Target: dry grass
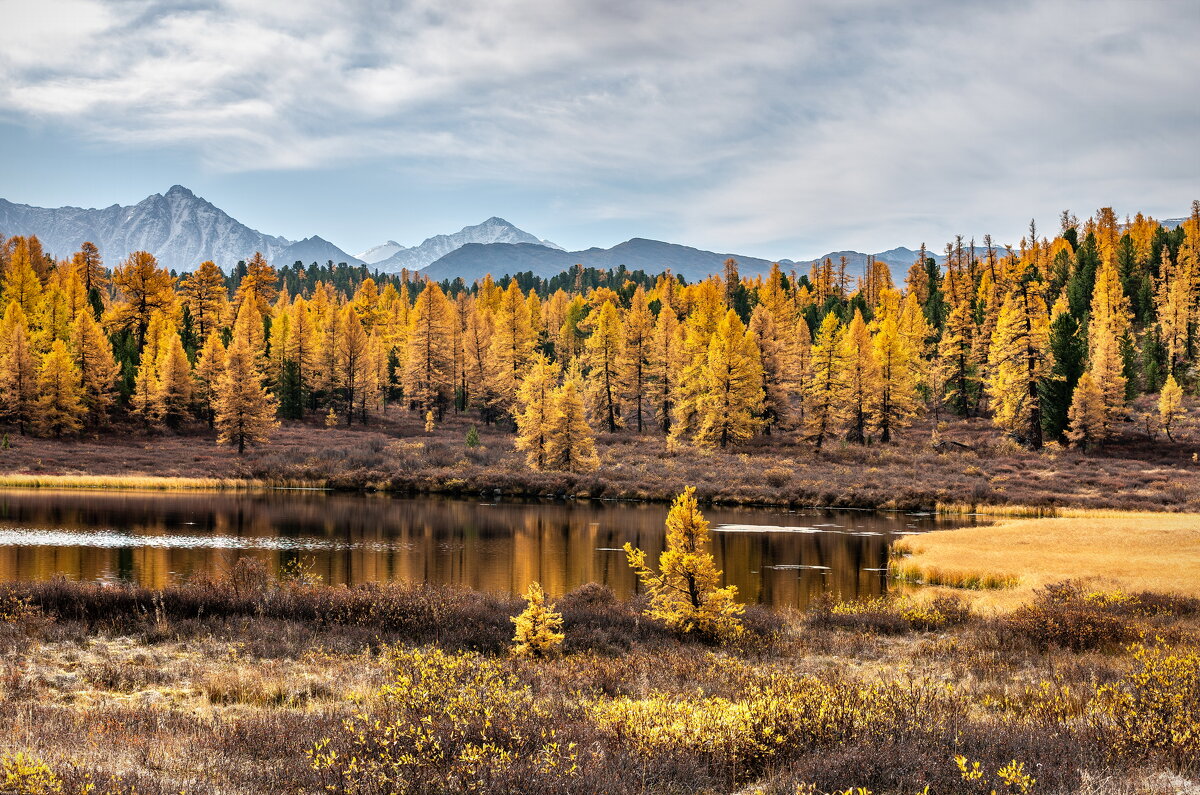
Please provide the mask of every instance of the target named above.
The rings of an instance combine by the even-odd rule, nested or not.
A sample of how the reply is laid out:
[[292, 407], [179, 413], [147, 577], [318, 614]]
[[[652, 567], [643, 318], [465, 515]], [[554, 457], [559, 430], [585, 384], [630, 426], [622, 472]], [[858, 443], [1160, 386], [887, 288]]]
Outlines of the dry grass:
[[933, 532], [907, 538], [896, 546], [896, 551], [911, 555], [894, 564], [903, 578], [938, 585], [983, 588], [971, 597], [977, 605], [1006, 611], [1029, 599], [1032, 591], [1054, 582], [1077, 580], [1100, 589], [1173, 593], [1200, 597], [1200, 514], [1111, 513], [1107, 514], [1007, 521], [987, 526]]
[[[208, 489], [217, 490], [246, 490], [272, 487], [276, 485], [253, 480], [197, 477], [168, 477], [137, 475], [47, 475], [17, 473], [0, 475], [0, 488], [92, 489], [109, 489], [163, 491]], [[288, 486], [302, 486], [307, 484], [288, 482]]]

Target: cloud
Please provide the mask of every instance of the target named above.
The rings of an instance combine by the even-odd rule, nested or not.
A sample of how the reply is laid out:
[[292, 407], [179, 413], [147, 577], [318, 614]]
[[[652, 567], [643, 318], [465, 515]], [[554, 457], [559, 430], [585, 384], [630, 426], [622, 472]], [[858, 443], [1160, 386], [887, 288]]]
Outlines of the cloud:
[[1019, 230], [1028, 216], [1089, 202], [1184, 207], [1200, 173], [1194, 146], [1200, 113], [1192, 96], [1200, 19], [1189, 0], [1129, 4], [1112, 0], [1004, 4], [924, 0], [899, 5], [879, 0], [692, 2], [549, 3], [542, 0], [356, 0], [335, 4], [313, 0], [9, 0], [15, 34], [0, 41], [0, 115], [55, 124], [108, 147], [177, 149], [222, 172], [380, 166], [404, 173], [408, 184], [510, 184], [584, 196], [572, 209], [577, 218], [638, 219], [651, 229], [717, 248], [758, 246], [800, 257], [804, 246], [911, 244], [914, 226], [936, 236], [998, 223]]

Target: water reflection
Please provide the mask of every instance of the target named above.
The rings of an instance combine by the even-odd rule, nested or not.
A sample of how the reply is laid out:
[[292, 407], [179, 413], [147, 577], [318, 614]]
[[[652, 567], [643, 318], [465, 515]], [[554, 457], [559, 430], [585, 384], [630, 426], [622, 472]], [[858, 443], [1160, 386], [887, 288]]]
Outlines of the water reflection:
[[[638, 586], [620, 550], [626, 540], [649, 551], [652, 562], [663, 547], [666, 505], [589, 502], [539, 503], [348, 495], [289, 491], [263, 494], [48, 491], [0, 491], [0, 579], [44, 579], [60, 574], [80, 580], [127, 580], [158, 588], [198, 573], [227, 571], [240, 557], [256, 557], [274, 569], [292, 560], [302, 560], [330, 584], [393, 580], [455, 583], [493, 592], [522, 592], [531, 580], [540, 580], [552, 596], [590, 581], [605, 583], [624, 596]], [[705, 514], [715, 528], [713, 552], [727, 582], [736, 584], [743, 601], [801, 607], [821, 592], [832, 591], [848, 599], [882, 593], [887, 544], [896, 534], [949, 525], [929, 516], [812, 510], [793, 513], [777, 509], [707, 508]]]

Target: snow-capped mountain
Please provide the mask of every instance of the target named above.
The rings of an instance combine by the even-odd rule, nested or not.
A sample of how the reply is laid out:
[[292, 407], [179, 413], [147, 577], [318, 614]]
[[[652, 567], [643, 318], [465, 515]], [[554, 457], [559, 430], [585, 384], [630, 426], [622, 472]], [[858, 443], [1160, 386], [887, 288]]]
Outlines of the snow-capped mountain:
[[242, 224], [214, 205], [176, 184], [164, 194], [155, 194], [132, 206], [115, 205], [102, 209], [30, 207], [0, 199], [0, 231], [7, 235], [37, 235], [48, 253], [60, 258], [68, 257], [86, 241], [96, 243], [107, 266], [115, 267], [134, 250], [151, 251], [163, 266], [180, 271], [190, 271], [206, 260], [212, 260], [227, 271], [239, 260], [249, 259], [257, 250], [274, 262], [291, 245], [291, 241], [259, 232]]
[[401, 248], [389, 256], [372, 264], [381, 271], [395, 273], [407, 268], [410, 272], [419, 270], [467, 244], [507, 243], [512, 244], [526, 243], [561, 250], [559, 246], [548, 241], [542, 240], [498, 217], [492, 217], [478, 225], [468, 226], [453, 234], [430, 237], [417, 246], [410, 248]]
[[390, 240], [385, 243], [370, 248], [356, 255], [356, 258], [370, 265], [383, 261], [397, 252], [405, 249], [406, 247], [394, 241]]

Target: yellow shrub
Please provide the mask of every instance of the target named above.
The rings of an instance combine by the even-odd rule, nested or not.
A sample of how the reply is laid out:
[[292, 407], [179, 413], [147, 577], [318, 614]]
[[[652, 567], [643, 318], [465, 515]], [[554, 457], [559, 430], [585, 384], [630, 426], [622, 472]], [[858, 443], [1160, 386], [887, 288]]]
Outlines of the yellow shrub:
[[36, 757], [19, 752], [15, 754], [5, 754], [0, 757], [0, 793], [19, 793], [23, 795], [55, 795], [63, 792], [62, 782], [44, 761]]
[[1200, 758], [1200, 649], [1174, 650], [1161, 647], [1149, 648], [1139, 644], [1132, 647], [1134, 669], [1115, 684], [1099, 687], [1094, 704], [1094, 719], [1107, 745], [1116, 756], [1128, 758], [1158, 757], [1167, 763], [1186, 764]]

